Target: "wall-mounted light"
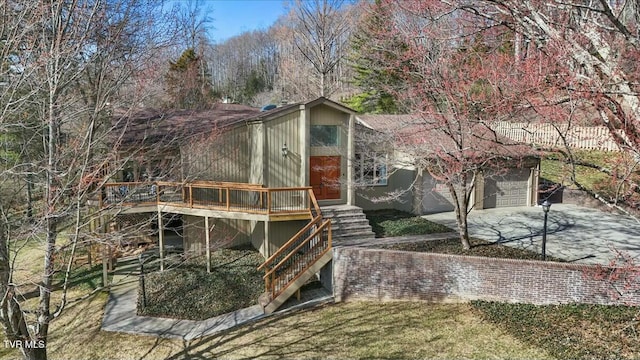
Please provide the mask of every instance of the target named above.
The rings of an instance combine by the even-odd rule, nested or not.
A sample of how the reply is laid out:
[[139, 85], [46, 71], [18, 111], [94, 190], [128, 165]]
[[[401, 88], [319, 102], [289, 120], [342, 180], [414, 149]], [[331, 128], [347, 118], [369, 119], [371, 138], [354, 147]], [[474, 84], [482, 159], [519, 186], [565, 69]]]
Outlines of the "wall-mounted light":
[[282, 155], [283, 157], [287, 157], [288, 155], [288, 148], [286, 143], [284, 143], [284, 144], [281, 150], [282, 150]]

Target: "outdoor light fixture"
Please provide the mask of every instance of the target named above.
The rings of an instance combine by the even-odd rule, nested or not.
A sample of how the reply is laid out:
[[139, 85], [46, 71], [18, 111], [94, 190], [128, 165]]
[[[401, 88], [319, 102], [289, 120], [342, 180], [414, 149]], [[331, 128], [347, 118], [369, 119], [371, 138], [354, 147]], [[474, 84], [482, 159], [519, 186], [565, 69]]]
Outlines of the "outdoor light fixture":
[[284, 143], [284, 144], [281, 150], [282, 150], [282, 155], [283, 157], [287, 157], [288, 155], [288, 148], [286, 143]]
[[546, 261], [546, 243], [547, 227], [548, 213], [550, 209], [551, 203], [547, 200], [546, 200], [541, 204], [544, 214], [543, 236], [542, 241], [542, 255], [543, 261]]

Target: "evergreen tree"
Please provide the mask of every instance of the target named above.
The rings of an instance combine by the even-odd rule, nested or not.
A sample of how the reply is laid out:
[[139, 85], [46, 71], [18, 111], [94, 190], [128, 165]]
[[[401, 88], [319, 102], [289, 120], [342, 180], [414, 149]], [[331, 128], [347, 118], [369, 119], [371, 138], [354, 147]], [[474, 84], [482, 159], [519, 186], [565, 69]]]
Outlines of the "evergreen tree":
[[170, 107], [175, 107], [185, 109], [192, 109], [207, 108], [214, 102], [215, 96], [213, 92], [205, 65], [193, 48], [186, 49], [177, 61], [170, 63], [169, 71], [166, 77], [167, 91], [171, 101]]
[[392, 41], [392, 43], [380, 44], [378, 33], [385, 31], [384, 25], [386, 17], [391, 16], [378, 0], [373, 4], [363, 4], [363, 6], [371, 7], [366, 10], [368, 14], [359, 24], [351, 39], [351, 51], [348, 58], [349, 63], [354, 71], [354, 75], [351, 81], [361, 92], [343, 101], [355, 110], [364, 113], [380, 113], [393, 114], [403, 112], [401, 104], [390, 94], [382, 89], [387, 86], [400, 83], [396, 74], [397, 69], [390, 69], [386, 65], [392, 61], [384, 63], [379, 59], [383, 58], [374, 54], [390, 47], [387, 46], [398, 47], [404, 46], [398, 41]]

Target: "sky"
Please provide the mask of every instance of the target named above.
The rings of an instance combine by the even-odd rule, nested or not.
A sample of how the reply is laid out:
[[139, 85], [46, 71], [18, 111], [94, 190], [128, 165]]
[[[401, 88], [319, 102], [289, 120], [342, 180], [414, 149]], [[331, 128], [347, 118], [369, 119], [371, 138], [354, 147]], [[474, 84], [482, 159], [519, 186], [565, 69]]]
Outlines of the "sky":
[[213, 26], [215, 29], [208, 31], [217, 44], [233, 36], [238, 35], [243, 32], [259, 29], [265, 29], [272, 25], [277, 19], [281, 15], [285, 14], [285, 2], [282, 0], [206, 0], [203, 5], [214, 12], [209, 12], [209, 16], [213, 18]]

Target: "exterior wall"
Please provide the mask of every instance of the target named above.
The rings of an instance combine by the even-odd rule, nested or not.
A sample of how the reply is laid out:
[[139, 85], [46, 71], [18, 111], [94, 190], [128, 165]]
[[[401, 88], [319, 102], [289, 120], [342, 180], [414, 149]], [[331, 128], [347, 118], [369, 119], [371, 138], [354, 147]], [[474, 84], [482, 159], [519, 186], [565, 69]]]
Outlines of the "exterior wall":
[[419, 207], [419, 214], [425, 214], [452, 211], [456, 208], [454, 202], [449, 190], [445, 185], [440, 183], [427, 172], [424, 171], [421, 186], [421, 190], [418, 195]]
[[[302, 157], [303, 152], [302, 145], [300, 141], [300, 112], [297, 111], [275, 119], [264, 122], [265, 135], [264, 160], [264, 185], [268, 187], [291, 187], [304, 186], [300, 183], [301, 177]], [[282, 151], [282, 147], [286, 144], [288, 151], [288, 155], [283, 158]]]
[[186, 179], [198, 180], [241, 182], [248, 183], [251, 166], [250, 132], [247, 126], [241, 126], [219, 135], [207, 141], [181, 147], [181, 153], [183, 161], [183, 174]]
[[[310, 109], [310, 126], [317, 125], [340, 125], [339, 146], [310, 146], [311, 140], [308, 140], [310, 156], [341, 156], [341, 171], [340, 182], [341, 186], [340, 193], [341, 196], [339, 200], [322, 200], [323, 205], [347, 203], [348, 192], [348, 170], [349, 136], [349, 122], [351, 115], [347, 113], [337, 110], [325, 105], [319, 105]], [[310, 170], [308, 165], [305, 170], [308, 174]]]
[[268, 255], [265, 255], [265, 257], [269, 256], [275, 252], [286, 242], [301, 229], [310, 222], [305, 220], [303, 221], [272, 222], [268, 223], [268, 241], [267, 245], [268, 249]]
[[[362, 187], [356, 188], [356, 197], [355, 205], [366, 210], [395, 209], [407, 212], [413, 212], [413, 205], [414, 189], [411, 188], [416, 175], [414, 170], [404, 169], [389, 169], [390, 175], [388, 178], [387, 185], [379, 185]], [[383, 199], [396, 192], [402, 192], [402, 195], [386, 200]], [[381, 200], [385, 201], [376, 201], [376, 199]]]
[[517, 260], [370, 249], [351, 247], [334, 248], [334, 295], [337, 301], [365, 299], [388, 300], [421, 300], [443, 302], [462, 302], [472, 300], [480, 300], [540, 304], [582, 303], [640, 305], [640, 294], [632, 291], [619, 298], [611, 294], [611, 285], [586, 274], [595, 270], [596, 266], [536, 261]]
[[[209, 225], [212, 230], [210, 232], [210, 244], [212, 249], [223, 247], [229, 247], [245, 245], [251, 243], [251, 223], [247, 220], [229, 219], [209, 218]], [[184, 248], [186, 254], [200, 255], [205, 254], [206, 245], [204, 221], [204, 217], [197, 216], [183, 215], [183, 224], [184, 230], [183, 234]]]

